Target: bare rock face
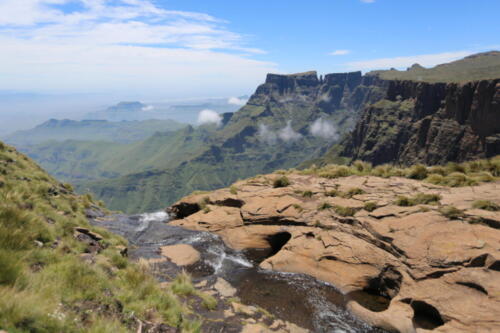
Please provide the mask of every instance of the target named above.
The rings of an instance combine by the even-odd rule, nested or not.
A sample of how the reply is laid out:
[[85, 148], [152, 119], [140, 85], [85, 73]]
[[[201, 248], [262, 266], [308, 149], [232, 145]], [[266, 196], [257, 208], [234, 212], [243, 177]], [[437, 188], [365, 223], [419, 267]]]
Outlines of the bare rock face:
[[200, 253], [190, 245], [186, 244], [175, 244], [177, 245], [164, 246], [160, 248], [161, 255], [168, 258], [174, 263], [179, 266], [187, 266], [196, 263], [200, 258]]
[[431, 83], [408, 81], [388, 81], [388, 87], [385, 99], [366, 108], [358, 122], [351, 136], [344, 141], [341, 155], [370, 162], [374, 164], [390, 163], [411, 164], [419, 163], [430, 164], [440, 164], [450, 161], [461, 162], [467, 160], [494, 156], [500, 153], [500, 78], [459, 84], [453, 83]]
[[[236, 249], [264, 248], [269, 250], [270, 256], [261, 263], [262, 268], [286, 272], [305, 273], [332, 284], [346, 295], [349, 309], [370, 324], [394, 332], [423, 332], [430, 329], [439, 332], [491, 332], [500, 331], [500, 231], [491, 221], [500, 221], [500, 213], [471, 208], [474, 200], [488, 200], [500, 205], [500, 182], [484, 183], [474, 187], [450, 188], [437, 186], [414, 180], [393, 177], [388, 179], [369, 176], [356, 176], [334, 179], [292, 174], [288, 176], [292, 185], [274, 189], [271, 184], [278, 175], [261, 176], [234, 184], [238, 194], [231, 194], [228, 189], [182, 199], [170, 208], [188, 207], [203, 200], [210, 209], [200, 210], [170, 223], [195, 230], [209, 231], [219, 234], [228, 245]], [[439, 203], [404, 207], [398, 206], [395, 202], [398, 196], [405, 195], [410, 197], [420, 193], [440, 195]], [[443, 206], [453, 206], [462, 211], [459, 217], [451, 219], [442, 214]], [[346, 193], [355, 188], [350, 197], [331, 196], [334, 189], [339, 193]], [[225, 198], [242, 202], [239, 207], [225, 205]], [[371, 203], [372, 209], [364, 208], [367, 202]]]

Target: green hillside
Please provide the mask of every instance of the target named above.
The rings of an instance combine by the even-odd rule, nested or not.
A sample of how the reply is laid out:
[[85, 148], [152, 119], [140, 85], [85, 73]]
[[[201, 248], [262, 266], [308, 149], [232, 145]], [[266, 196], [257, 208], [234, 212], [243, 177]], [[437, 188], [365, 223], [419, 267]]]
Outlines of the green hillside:
[[143, 140], [157, 132], [165, 132], [178, 130], [186, 125], [170, 120], [159, 120], [127, 121], [113, 122], [102, 120], [86, 120], [78, 121], [65, 119], [61, 120], [52, 119], [29, 130], [18, 131], [6, 137], [4, 141], [17, 146], [35, 145], [49, 141], [63, 141], [67, 140], [90, 141], [102, 141], [122, 143], [129, 143]]
[[387, 80], [407, 80], [431, 82], [465, 82], [477, 80], [492, 79], [500, 78], [500, 51], [491, 51], [472, 55], [456, 61], [440, 65], [430, 68], [425, 68], [417, 64], [405, 71], [390, 70], [373, 71], [366, 74], [368, 75], [377, 75], [381, 78]]
[[86, 209], [103, 210], [90, 196], [80, 196], [73, 193], [71, 186], [62, 184], [47, 174], [31, 160], [11, 147], [0, 142], [0, 329], [14, 332], [136, 332], [138, 320], [153, 318], [172, 327], [181, 326], [185, 332], [197, 331], [198, 323], [190, 322], [185, 315], [189, 310], [174, 294], [170, 288], [162, 289], [145, 266], [130, 262], [122, 254], [127, 241], [102, 229], [91, 226], [86, 219]]

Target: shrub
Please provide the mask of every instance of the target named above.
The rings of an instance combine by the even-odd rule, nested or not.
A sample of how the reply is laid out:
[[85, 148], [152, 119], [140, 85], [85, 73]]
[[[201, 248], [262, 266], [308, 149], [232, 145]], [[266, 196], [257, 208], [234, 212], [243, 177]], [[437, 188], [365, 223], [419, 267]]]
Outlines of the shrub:
[[291, 183], [287, 176], [283, 176], [276, 178], [273, 182], [273, 187], [276, 188], [286, 187], [290, 185], [291, 185]]
[[364, 206], [364, 210], [369, 211], [367, 212], [371, 212], [374, 211], [377, 207], [377, 203], [375, 202], [366, 202]]
[[334, 210], [338, 215], [346, 217], [347, 216], [353, 216], [356, 212], [357, 211], [355, 208], [351, 207], [346, 207], [337, 205], [337, 206], [334, 207]]
[[493, 202], [486, 200], [480, 200], [473, 202], [472, 206], [473, 208], [485, 210], [490, 211], [498, 211], [500, 210], [500, 206], [497, 204]]

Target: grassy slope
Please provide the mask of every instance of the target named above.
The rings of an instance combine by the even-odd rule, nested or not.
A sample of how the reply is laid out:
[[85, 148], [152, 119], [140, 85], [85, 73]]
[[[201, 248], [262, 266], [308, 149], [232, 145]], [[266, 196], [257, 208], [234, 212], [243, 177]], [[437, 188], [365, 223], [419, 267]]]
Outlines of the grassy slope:
[[186, 125], [170, 120], [159, 120], [129, 121], [115, 122], [82, 120], [84, 121], [62, 120], [50, 120], [32, 129], [20, 131], [14, 133], [6, 138], [6, 141], [17, 146], [36, 145], [48, 141], [63, 141], [67, 140], [90, 141], [102, 141], [124, 143], [129, 143], [143, 140], [157, 132], [161, 132], [174, 131], [180, 129]]
[[[49, 176], [30, 159], [19, 153], [15, 149], [0, 142], [0, 328], [13, 332], [123, 332], [134, 331], [138, 320], [153, 320], [163, 322], [175, 327], [182, 322], [185, 331], [194, 331], [200, 325], [181, 318], [189, 311], [169, 289], [161, 289], [145, 266], [132, 263], [120, 255], [121, 247], [126, 244], [125, 240], [106, 231], [90, 226], [86, 220], [84, 210], [95, 205], [90, 197], [74, 195], [69, 185], [64, 185]], [[99, 243], [105, 250], [94, 255], [93, 263], [85, 262], [82, 257], [86, 250], [86, 244], [76, 240], [73, 235], [75, 227], [84, 227], [100, 234], [103, 238]]]
[[[235, 114], [227, 126], [209, 135], [204, 136], [199, 134], [200, 128], [190, 134], [191, 139], [182, 139], [196, 148], [189, 154], [184, 145], [179, 146], [176, 157], [162, 167], [156, 167], [143, 172], [133, 173], [114, 179], [92, 182], [78, 183], [78, 190], [84, 192], [89, 191], [105, 201], [109, 207], [131, 213], [156, 210], [164, 207], [195, 190], [210, 190], [227, 186], [239, 179], [270, 172], [277, 169], [294, 167], [306, 159], [320, 156], [331, 143], [331, 141], [315, 138], [307, 135], [295, 142], [270, 144], [259, 141], [255, 135], [245, 136], [241, 134], [248, 128], [256, 131], [259, 123], [266, 124], [275, 129], [284, 127], [287, 121], [291, 120], [295, 130], [307, 134], [311, 122], [321, 116], [327, 117], [337, 124], [341, 124], [343, 132], [348, 130], [352, 124], [352, 114], [345, 110], [338, 110], [331, 115], [324, 114], [309, 104], [292, 103], [286, 104], [269, 103], [267, 108], [261, 105], [248, 104]], [[150, 151], [157, 152], [151, 156], [167, 156], [173, 152], [166, 146], [157, 146]]]
[[160, 168], [172, 167], [201, 151], [209, 136], [209, 131], [204, 129], [195, 131], [190, 127], [174, 132], [158, 132], [145, 140], [129, 144], [123, 144], [107, 142], [80, 141], [70, 140], [59, 142], [52, 141], [37, 145], [21, 148], [24, 152], [34, 159], [44, 168], [59, 179], [75, 183], [106, 178], [112, 178], [131, 173]]
[[486, 79], [494, 79], [500, 77], [500, 52], [495, 51], [473, 55], [460, 60], [445, 64], [442, 64], [429, 69], [419, 66], [414, 66], [406, 71], [391, 70], [375, 71], [368, 73], [368, 75], [378, 75], [382, 78], [388, 80], [407, 80], [433, 82], [463, 82]]

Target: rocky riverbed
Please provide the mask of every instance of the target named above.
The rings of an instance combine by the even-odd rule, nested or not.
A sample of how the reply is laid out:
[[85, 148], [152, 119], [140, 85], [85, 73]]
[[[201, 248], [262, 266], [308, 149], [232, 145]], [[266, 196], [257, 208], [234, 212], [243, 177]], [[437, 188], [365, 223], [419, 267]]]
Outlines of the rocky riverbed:
[[93, 223], [123, 236], [129, 240], [130, 245], [128, 251], [130, 258], [137, 260], [147, 260], [158, 278], [164, 283], [168, 283], [184, 269], [191, 275], [196, 286], [201, 291], [217, 298], [217, 307], [209, 310], [193, 297], [185, 299], [194, 312], [204, 319], [203, 332], [292, 332], [297, 333], [308, 332], [381, 332], [358, 319], [346, 310], [346, 298], [342, 293], [331, 285], [304, 274], [278, 272], [262, 268], [258, 265], [272, 254], [272, 249], [250, 249], [243, 251], [232, 249], [225, 244], [220, 236], [209, 232], [188, 230], [177, 226], [170, 225], [168, 213], [162, 212], [130, 216], [118, 214], [93, 218]]
[[[300, 277], [311, 276], [336, 288], [341, 293], [332, 293], [331, 304], [345, 304], [348, 310], [372, 326], [395, 332], [496, 332], [500, 330], [500, 212], [500, 183], [494, 182], [459, 188], [442, 187], [419, 181], [395, 177], [383, 178], [368, 176], [355, 176], [333, 179], [322, 178], [312, 175], [287, 174], [286, 182], [276, 182], [282, 175], [272, 174], [238, 182], [229, 189], [188, 196], [168, 209], [177, 219], [168, 224], [194, 230], [211, 232], [220, 236], [226, 245], [235, 251], [260, 254], [259, 267], [252, 270], [252, 274], [261, 270], [300, 274], [283, 277], [286, 283], [299, 278], [297, 285], [301, 286]], [[337, 327], [323, 328], [323, 322], [348, 322], [351, 316], [335, 320], [333, 315], [322, 322], [317, 312], [295, 313], [293, 303], [308, 303], [307, 298], [317, 289], [312, 283], [310, 288], [294, 294], [294, 288], [269, 288], [275, 291], [274, 300], [283, 299], [285, 317], [288, 310], [299, 324], [316, 331], [334, 331]], [[251, 289], [257, 294], [270, 284], [252, 277]], [[342, 306], [339, 310], [330, 305], [322, 306], [324, 312], [345, 313]], [[364, 331], [355, 324], [346, 329]], [[310, 316], [309, 324], [299, 318]], [[240, 293], [247, 289], [239, 283]], [[248, 294], [247, 301], [257, 302]]]

